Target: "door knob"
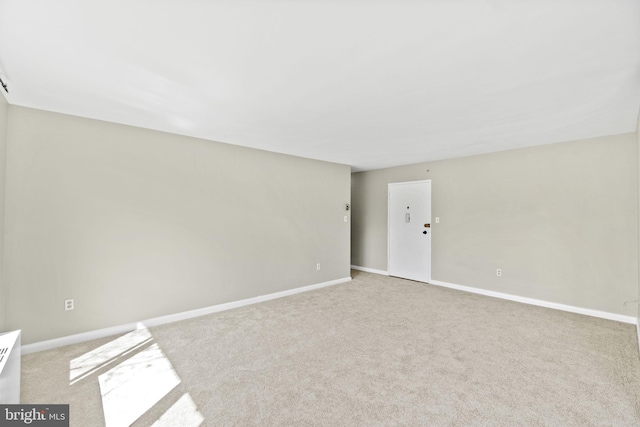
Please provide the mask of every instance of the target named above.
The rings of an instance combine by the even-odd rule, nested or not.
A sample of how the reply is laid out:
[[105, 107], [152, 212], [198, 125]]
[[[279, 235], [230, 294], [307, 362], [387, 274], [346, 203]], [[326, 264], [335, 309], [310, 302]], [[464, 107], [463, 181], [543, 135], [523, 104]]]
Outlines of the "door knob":
[[426, 236], [427, 232], [428, 231], [423, 231], [423, 235], [424, 233]]

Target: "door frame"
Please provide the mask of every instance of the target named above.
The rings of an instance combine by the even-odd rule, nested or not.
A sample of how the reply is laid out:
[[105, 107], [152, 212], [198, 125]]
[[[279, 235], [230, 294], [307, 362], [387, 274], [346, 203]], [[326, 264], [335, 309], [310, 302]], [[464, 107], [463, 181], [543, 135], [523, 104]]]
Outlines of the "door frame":
[[[426, 183], [430, 183], [429, 202], [430, 209], [432, 212], [432, 196], [433, 186], [431, 178], [426, 180], [422, 180], [401, 182], [393, 182], [387, 184], [387, 252], [387, 275], [390, 275], [390, 239], [391, 223], [390, 219], [391, 215], [390, 196], [392, 186], [399, 185]], [[432, 233], [428, 240], [429, 248], [428, 267], [428, 278], [426, 283], [430, 282], [432, 278], [432, 247], [433, 227], [430, 227], [430, 232]], [[433, 223], [432, 217], [429, 223]]]

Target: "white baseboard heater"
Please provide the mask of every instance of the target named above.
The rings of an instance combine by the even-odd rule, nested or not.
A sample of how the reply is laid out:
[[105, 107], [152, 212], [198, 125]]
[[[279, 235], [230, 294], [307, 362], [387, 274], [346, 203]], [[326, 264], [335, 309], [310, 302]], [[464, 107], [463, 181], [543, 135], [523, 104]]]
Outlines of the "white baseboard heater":
[[21, 366], [20, 362], [21, 352], [21, 330], [5, 333], [0, 335], [0, 404], [20, 404], [20, 372]]

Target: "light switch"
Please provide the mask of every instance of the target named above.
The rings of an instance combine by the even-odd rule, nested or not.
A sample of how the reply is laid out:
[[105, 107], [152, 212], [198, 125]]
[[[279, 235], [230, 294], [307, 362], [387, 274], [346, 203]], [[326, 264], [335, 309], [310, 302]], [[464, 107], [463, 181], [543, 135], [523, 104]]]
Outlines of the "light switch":
[[435, 223], [439, 223], [439, 217], [435, 217]]

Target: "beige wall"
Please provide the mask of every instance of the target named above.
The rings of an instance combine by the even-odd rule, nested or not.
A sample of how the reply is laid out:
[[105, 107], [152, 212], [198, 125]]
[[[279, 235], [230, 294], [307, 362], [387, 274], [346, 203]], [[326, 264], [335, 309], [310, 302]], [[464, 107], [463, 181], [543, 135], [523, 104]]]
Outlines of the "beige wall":
[[[462, 285], [619, 314], [637, 315], [634, 303], [638, 294], [637, 196], [635, 135], [631, 133], [581, 141], [563, 143], [456, 159], [358, 173], [352, 174], [352, 265], [387, 271], [387, 183], [432, 179], [432, 215], [440, 217], [439, 225], [432, 220], [432, 279]], [[496, 268], [503, 269], [503, 277], [496, 277]]]
[[4, 235], [5, 188], [6, 153], [7, 141], [7, 133], [8, 105], [3, 95], [0, 95], [0, 333], [5, 332], [6, 298], [3, 263]]
[[[637, 173], [638, 209], [639, 209], [638, 216], [638, 235], [639, 255], [640, 257], [640, 110], [639, 113], [636, 132], [636, 150], [638, 162], [637, 165]], [[639, 346], [640, 344], [640, 278], [639, 276], [638, 288], [637, 301], [638, 299], [636, 317], [639, 319], [638, 326], [639, 327], [638, 332]], [[639, 262], [639, 269], [640, 267], [640, 260]]]
[[[344, 204], [350, 201], [350, 167], [70, 116], [12, 106], [9, 111], [6, 217], [6, 276], [9, 294], [8, 328], [23, 328], [23, 343], [29, 343], [348, 277], [350, 244], [349, 223], [344, 221]], [[75, 311], [63, 311], [63, 299], [75, 298]]]

